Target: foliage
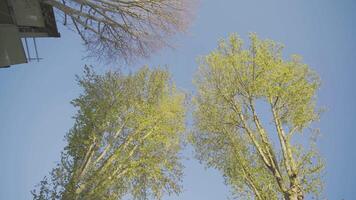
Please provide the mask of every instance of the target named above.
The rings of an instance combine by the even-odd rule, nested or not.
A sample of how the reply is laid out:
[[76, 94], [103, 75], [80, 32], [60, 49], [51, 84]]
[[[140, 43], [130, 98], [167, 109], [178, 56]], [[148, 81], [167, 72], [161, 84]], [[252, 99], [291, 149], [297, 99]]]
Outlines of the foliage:
[[[318, 76], [297, 56], [293, 55], [290, 60], [284, 60], [282, 56], [282, 45], [270, 40], [260, 40], [256, 34], [250, 34], [251, 43], [248, 49], [243, 49], [243, 41], [236, 35], [231, 35], [228, 40], [221, 40], [218, 48], [208, 55], [201, 58], [198, 74], [195, 79], [198, 92], [194, 100], [196, 107], [194, 112], [195, 120], [195, 130], [191, 136], [191, 142], [196, 148], [197, 158], [208, 166], [219, 169], [233, 189], [236, 196], [246, 199], [289, 199], [298, 200], [302, 199], [307, 195], [318, 195], [321, 190], [320, 173], [323, 166], [315, 148], [307, 148], [306, 139], [299, 143], [295, 139], [295, 133], [304, 133], [312, 122], [318, 119], [318, 113], [315, 107], [315, 94], [319, 86]], [[271, 113], [259, 113], [255, 105], [265, 105]], [[263, 123], [261, 119], [269, 116], [274, 128], [269, 128]], [[278, 138], [274, 142], [272, 138]]]
[[180, 184], [182, 172], [179, 153], [181, 146], [182, 134], [185, 128], [184, 121], [185, 117], [184, 94], [178, 91], [172, 83], [168, 72], [160, 69], [151, 70], [146, 67], [142, 68], [136, 73], [125, 76], [119, 72], [109, 72], [103, 75], [96, 74], [90, 68], [86, 67], [84, 76], [78, 79], [80, 85], [84, 91], [80, 96], [71, 102], [79, 110], [75, 116], [75, 124], [66, 136], [67, 144], [63, 152], [58, 166], [52, 170], [49, 177], [45, 178], [33, 192], [33, 196], [35, 200], [48, 199], [121, 199], [125, 196], [131, 195], [133, 199], [147, 199], [151, 197], [161, 199], [163, 193], [179, 193], [181, 188]]

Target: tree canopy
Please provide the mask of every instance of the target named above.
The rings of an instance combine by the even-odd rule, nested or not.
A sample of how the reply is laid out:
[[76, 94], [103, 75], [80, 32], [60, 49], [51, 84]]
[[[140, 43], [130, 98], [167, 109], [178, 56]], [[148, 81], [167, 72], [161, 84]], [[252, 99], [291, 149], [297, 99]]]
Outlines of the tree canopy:
[[[221, 170], [227, 184], [231, 186], [234, 196], [241, 199], [269, 200], [273, 199], [300, 200], [310, 197], [318, 197], [322, 190], [321, 174], [324, 166], [316, 148], [313, 122], [319, 119], [319, 111], [316, 105], [316, 94], [320, 84], [317, 74], [297, 55], [292, 55], [289, 59], [285, 59], [282, 54], [283, 46], [271, 40], [262, 40], [255, 34], [250, 34], [250, 45], [245, 49], [243, 41], [234, 33], [226, 40], [221, 40], [217, 49], [207, 55], [200, 58], [198, 72], [194, 80], [197, 90], [193, 100], [194, 106], [194, 128], [189, 138], [195, 149], [196, 157], [207, 166]], [[70, 200], [75, 199], [122, 199], [127, 196], [137, 199], [161, 199], [164, 194], [180, 193], [181, 187], [182, 167], [179, 154], [182, 144], [182, 134], [185, 130], [185, 117], [184, 94], [178, 91], [171, 81], [169, 73], [165, 70], [144, 68], [133, 74], [125, 75], [116, 71], [98, 75], [86, 66], [83, 78], [78, 77], [79, 84], [83, 89], [83, 93], [71, 103], [78, 108], [73, 127], [66, 136], [67, 145], [62, 153], [60, 162], [32, 193], [35, 200], [50, 199]]]
[[74, 30], [80, 35], [86, 46], [90, 56], [106, 62], [121, 60], [130, 61], [134, 58], [142, 57], [146, 57], [156, 50], [168, 45], [168, 38], [176, 33], [185, 31], [192, 17], [194, 1], [184, 0], [81, 0], [41, 0], [42, 2], [50, 5], [59, 10], [63, 15], [62, 19], [64, 24]]
[[177, 90], [171, 80], [168, 72], [160, 69], [149, 70], [146, 66], [134, 74], [124, 75], [119, 72], [109, 72], [103, 75], [96, 74], [90, 68], [86, 67], [85, 74], [82, 78], [77, 78], [84, 92], [71, 102], [78, 110], [75, 116], [75, 124], [66, 136], [67, 145], [62, 153], [60, 162], [32, 193], [35, 200], [52, 199], [72, 200], [77, 199], [121, 199], [125, 196], [130, 196], [134, 199], [148, 199], [152, 197], [159, 200], [164, 193], [171, 194], [180, 192], [181, 188], [180, 184], [182, 173], [182, 167], [179, 154], [182, 142], [182, 134], [185, 129], [185, 110], [184, 103], [185, 95]]
[[[301, 200], [308, 196], [317, 196], [321, 191], [320, 173], [323, 167], [323, 163], [316, 150], [313, 140], [306, 139], [306, 134], [314, 121], [318, 119], [319, 114], [315, 104], [315, 97], [319, 84], [318, 76], [302, 60], [300, 56], [293, 55], [290, 59], [285, 60], [282, 55], [283, 46], [271, 40], [260, 40], [256, 34], [250, 34], [250, 46], [245, 49], [242, 41], [237, 35], [233, 34], [226, 40], [221, 40], [217, 49], [200, 59], [199, 71], [194, 81], [197, 87], [197, 94], [194, 99], [195, 109], [194, 113], [195, 123], [195, 129], [191, 136], [191, 142], [195, 146], [197, 158], [210, 167], [214, 167], [222, 172], [227, 182], [232, 188], [235, 195], [239, 198], [265, 200], [276, 199]], [[296, 139], [298, 135], [303, 139]]]

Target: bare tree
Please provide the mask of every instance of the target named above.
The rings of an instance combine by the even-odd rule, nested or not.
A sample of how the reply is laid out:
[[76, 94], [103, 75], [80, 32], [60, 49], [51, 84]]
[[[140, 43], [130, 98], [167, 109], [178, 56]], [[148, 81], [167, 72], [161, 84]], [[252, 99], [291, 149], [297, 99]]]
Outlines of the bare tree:
[[85, 43], [90, 57], [94, 57], [102, 61], [108, 62], [120, 60], [130, 61], [134, 58], [143, 57], [147, 57], [156, 50], [168, 45], [168, 38], [178, 32], [185, 32], [190, 20], [193, 6], [192, 1], [186, 0], [41, 0], [42, 2], [50, 5], [59, 10], [63, 15], [63, 24], [76, 31], [81, 37]]

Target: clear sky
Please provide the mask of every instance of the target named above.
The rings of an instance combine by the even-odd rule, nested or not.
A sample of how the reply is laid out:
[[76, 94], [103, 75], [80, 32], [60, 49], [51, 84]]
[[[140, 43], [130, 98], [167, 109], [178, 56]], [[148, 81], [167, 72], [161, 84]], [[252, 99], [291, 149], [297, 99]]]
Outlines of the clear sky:
[[[325, 196], [332, 200], [356, 200], [356, 152], [355, 148], [356, 136], [354, 125], [356, 124], [355, 88], [356, 84], [356, 0], [289, 0], [273, 0], [267, 1], [259, 0], [201, 0], [196, 19], [187, 35], [175, 39], [177, 46], [175, 50], [166, 49], [147, 60], [143, 60], [135, 65], [168, 66], [172, 73], [175, 81], [180, 88], [188, 92], [193, 91], [192, 79], [197, 67], [196, 60], [197, 56], [206, 54], [215, 48], [218, 39], [225, 38], [229, 33], [236, 32], [246, 40], [248, 32], [257, 32], [261, 38], [269, 38], [285, 44], [285, 56], [295, 53], [302, 55], [305, 62], [321, 75], [322, 85], [318, 95], [318, 104], [324, 106], [328, 109], [322, 116], [320, 124], [322, 135], [318, 143], [321, 152], [326, 160], [325, 181]], [[7, 69], [0, 69], [0, 200], [24, 200], [31, 199], [30, 191], [55, 164], [64, 145], [63, 137], [73, 124], [72, 116], [76, 112], [69, 102], [80, 94], [80, 89], [75, 81], [75, 74], [81, 74], [84, 64], [92, 64], [100, 72], [120, 66], [106, 66], [82, 59], [85, 54], [79, 37], [62, 26], [58, 28], [63, 36], [59, 39], [38, 39], [40, 56], [45, 60], [28, 64], [17, 65]], [[216, 170], [206, 169], [193, 159], [190, 148], [183, 153], [190, 159], [184, 161], [185, 166], [184, 191], [179, 197], [170, 197], [165, 199], [196, 200], [221, 200], [229, 197], [229, 188], [224, 185], [221, 175]]]

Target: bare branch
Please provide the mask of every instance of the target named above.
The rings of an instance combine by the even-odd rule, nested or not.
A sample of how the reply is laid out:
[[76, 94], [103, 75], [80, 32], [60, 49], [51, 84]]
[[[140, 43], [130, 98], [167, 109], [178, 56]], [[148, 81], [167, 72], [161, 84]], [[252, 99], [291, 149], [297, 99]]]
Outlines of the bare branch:
[[[61, 12], [65, 14], [65, 25], [72, 26], [66, 23], [66, 15], [75, 18], [76, 23], [73, 23], [75, 29], [86, 43], [89, 55], [105, 62], [114, 62], [119, 60], [123, 60], [129, 63], [133, 58], [146, 57], [155, 51], [165, 46], [170, 46], [168, 39], [174, 34], [185, 31], [192, 17], [191, 16], [194, 2], [186, 0], [160, 0], [140, 1], [130, 0], [126, 1], [110, 0], [42, 0], [42, 2], [49, 4], [56, 8]], [[108, 31], [104, 31], [100, 24], [106, 25]], [[84, 23], [79, 23], [79, 20]]]

